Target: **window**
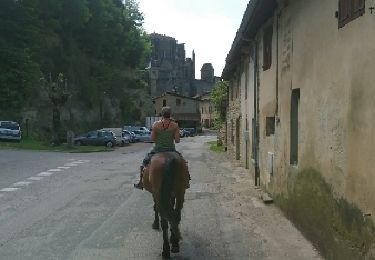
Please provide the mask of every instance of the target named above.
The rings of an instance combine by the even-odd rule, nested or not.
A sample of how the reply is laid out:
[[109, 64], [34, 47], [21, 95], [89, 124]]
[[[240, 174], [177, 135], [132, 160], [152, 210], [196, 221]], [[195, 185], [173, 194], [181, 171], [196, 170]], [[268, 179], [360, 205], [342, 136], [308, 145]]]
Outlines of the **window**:
[[231, 141], [233, 145], [234, 143], [234, 123], [232, 118], [231, 123]]
[[166, 106], [166, 101], [167, 100], [163, 99], [163, 106]]
[[266, 136], [270, 136], [274, 134], [275, 132], [275, 117], [266, 117]]
[[338, 27], [341, 28], [351, 21], [361, 16], [365, 13], [365, 0], [339, 0], [338, 21]]
[[292, 90], [291, 101], [291, 107], [290, 136], [290, 164], [293, 165], [297, 165], [298, 163], [298, 146], [299, 126], [298, 128], [299, 122], [299, 117], [300, 95], [300, 89], [294, 89]]
[[272, 62], [272, 40], [273, 30], [272, 25], [264, 29], [263, 36], [263, 70], [267, 70], [270, 69]]
[[181, 99], [176, 99], [176, 106], [180, 106], [181, 104]]

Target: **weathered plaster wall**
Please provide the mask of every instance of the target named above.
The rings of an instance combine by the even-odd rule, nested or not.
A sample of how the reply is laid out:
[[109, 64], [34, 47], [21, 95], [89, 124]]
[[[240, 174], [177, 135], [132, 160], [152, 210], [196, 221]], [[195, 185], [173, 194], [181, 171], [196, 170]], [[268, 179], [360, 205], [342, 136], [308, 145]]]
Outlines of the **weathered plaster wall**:
[[[277, 126], [275, 136], [276, 173], [270, 188], [275, 194], [282, 193], [289, 202], [285, 204], [281, 203], [288, 213], [304, 230], [306, 235], [313, 239], [323, 241], [320, 248], [324, 250], [328, 259], [354, 259], [358, 254], [365, 258], [375, 257], [370, 253], [374, 248], [374, 226], [366, 220], [375, 221], [375, 182], [374, 167], [375, 138], [371, 135], [375, 134], [375, 103], [371, 100], [375, 94], [375, 62], [373, 58], [375, 54], [375, 16], [367, 8], [365, 15], [350, 22], [338, 30], [338, 22], [334, 15], [338, 8], [338, 1], [289, 1], [288, 7], [281, 11], [279, 36], [279, 58], [281, 62], [279, 70], [279, 112], [280, 122]], [[300, 88], [298, 155], [298, 165], [290, 167], [290, 115], [291, 89]], [[317, 236], [319, 228], [327, 229], [332, 239]], [[332, 243], [331, 253], [324, 243]], [[371, 217], [362, 217], [363, 213], [372, 213]], [[365, 5], [370, 6], [375, 1], [367, 1]], [[335, 244], [338, 240], [343, 241], [341, 245]], [[320, 211], [325, 218], [318, 217]], [[314, 215], [315, 219], [309, 219], [309, 215]]]
[[[375, 94], [375, 75], [373, 71], [375, 67], [375, 44], [375, 29], [374, 25], [375, 17], [367, 9], [365, 15], [350, 22], [342, 28], [338, 29], [337, 19], [333, 16], [339, 5], [334, 1], [320, 1], [291, 1], [290, 7], [294, 15], [292, 19], [293, 36], [292, 67], [292, 87], [301, 89], [300, 110], [299, 169], [313, 167], [323, 173], [325, 180], [333, 186], [334, 192], [359, 206], [365, 212], [372, 212], [375, 216], [375, 176], [373, 172], [375, 167], [374, 154], [375, 140], [372, 136], [375, 132], [375, 103], [372, 99]], [[289, 86], [282, 86], [283, 92]], [[289, 113], [287, 108], [284, 113]]]

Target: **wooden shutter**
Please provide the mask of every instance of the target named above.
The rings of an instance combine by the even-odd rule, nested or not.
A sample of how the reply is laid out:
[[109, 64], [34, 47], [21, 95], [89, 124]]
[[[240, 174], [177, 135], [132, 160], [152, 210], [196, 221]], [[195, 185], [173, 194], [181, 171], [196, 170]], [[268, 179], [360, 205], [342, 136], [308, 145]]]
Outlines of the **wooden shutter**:
[[365, 12], [365, 0], [352, 0], [352, 20], [358, 17], [363, 15]]
[[339, 28], [343, 27], [344, 25], [350, 21], [351, 5], [351, 1], [353, 0], [339, 0], [339, 13], [338, 17], [339, 23]]
[[344, 25], [353, 20], [361, 16], [365, 13], [365, 0], [339, 0], [338, 22], [339, 28], [340, 28], [344, 26]]
[[267, 70], [270, 69], [272, 62], [272, 43], [273, 29], [272, 25], [271, 25], [264, 30], [263, 41], [263, 70]]

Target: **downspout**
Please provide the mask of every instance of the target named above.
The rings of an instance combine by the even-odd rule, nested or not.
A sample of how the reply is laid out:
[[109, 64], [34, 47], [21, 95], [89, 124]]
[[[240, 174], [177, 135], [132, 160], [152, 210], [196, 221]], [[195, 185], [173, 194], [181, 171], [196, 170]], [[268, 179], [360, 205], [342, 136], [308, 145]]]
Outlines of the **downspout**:
[[275, 116], [277, 120], [278, 115], [279, 97], [279, 19], [281, 15], [281, 12], [277, 12], [276, 17], [276, 101]]
[[254, 64], [254, 103], [254, 126], [253, 133], [254, 139], [253, 137], [254, 143], [253, 141], [254, 151], [254, 157], [255, 179], [255, 186], [260, 186], [260, 178], [259, 161], [258, 157], [259, 141], [258, 137], [259, 127], [259, 121], [258, 119], [259, 115], [258, 108], [258, 93], [259, 91], [258, 86], [259, 88], [258, 81], [258, 44], [256, 40], [253, 42]]
[[227, 101], [226, 101], [227, 103], [225, 107], [226, 107], [225, 122], [225, 128], [226, 126], [225, 133], [225, 142], [226, 146], [225, 147], [225, 151], [227, 151], [228, 143], [228, 121], [227, 119], [229, 107], [229, 85], [228, 83], [226, 87], [227, 89], [226, 93], [227, 97]]

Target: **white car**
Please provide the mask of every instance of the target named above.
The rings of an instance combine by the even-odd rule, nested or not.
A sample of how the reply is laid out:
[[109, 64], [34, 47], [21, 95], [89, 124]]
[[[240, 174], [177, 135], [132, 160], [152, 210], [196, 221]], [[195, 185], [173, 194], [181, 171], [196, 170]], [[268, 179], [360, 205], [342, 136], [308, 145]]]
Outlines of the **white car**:
[[19, 141], [22, 139], [22, 135], [21, 131], [20, 126], [17, 122], [11, 121], [0, 121], [0, 139], [9, 140], [14, 140]]
[[109, 131], [113, 132], [113, 133], [116, 138], [116, 145], [121, 146], [125, 146], [125, 145], [130, 143], [130, 138], [124, 134], [122, 128], [104, 128], [100, 130]]

